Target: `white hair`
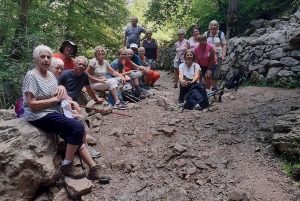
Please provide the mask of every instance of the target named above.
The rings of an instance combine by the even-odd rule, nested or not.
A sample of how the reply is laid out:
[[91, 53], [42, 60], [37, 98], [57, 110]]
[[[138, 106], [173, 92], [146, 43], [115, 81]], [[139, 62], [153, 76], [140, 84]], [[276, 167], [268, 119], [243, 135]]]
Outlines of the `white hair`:
[[104, 48], [105, 47], [100, 46], [96, 46], [94, 49], [94, 54], [96, 57], [96, 53], [101, 50], [105, 51], [103, 52], [106, 53], [106, 52]]
[[57, 65], [62, 66], [64, 66], [64, 63], [61, 59], [53, 57], [51, 61], [50, 68], [51, 69], [55, 66]]
[[33, 52], [33, 58], [37, 59], [39, 56], [41, 51], [45, 51], [52, 55], [53, 53], [50, 47], [44, 45], [40, 45], [36, 47]]
[[210, 26], [214, 24], [217, 25], [217, 29], [219, 29], [219, 24], [216, 20], [212, 20], [209, 24], [208, 29], [210, 29]]
[[140, 47], [139, 46], [138, 51], [145, 51], [145, 48], [144, 47]]
[[79, 56], [75, 58], [74, 63], [77, 63], [77, 60], [80, 59], [84, 59], [85, 60], [85, 64], [88, 65], [88, 61], [86, 57], [84, 56]]
[[132, 50], [133, 49], [128, 48], [126, 51], [126, 53], [130, 53], [134, 54]]

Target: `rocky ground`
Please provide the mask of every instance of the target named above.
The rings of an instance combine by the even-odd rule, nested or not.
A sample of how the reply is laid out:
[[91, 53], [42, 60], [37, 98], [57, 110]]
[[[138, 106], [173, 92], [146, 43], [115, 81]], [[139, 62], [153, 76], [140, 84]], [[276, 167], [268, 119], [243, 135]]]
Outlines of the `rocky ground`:
[[297, 182], [291, 180], [283, 170], [283, 164], [274, 153], [270, 143], [274, 123], [277, 117], [289, 111], [291, 105], [298, 104], [300, 91], [274, 88], [242, 87], [236, 92], [226, 92], [221, 103], [217, 102], [207, 111], [180, 111], [168, 106], [175, 103], [180, 89], [172, 89], [172, 75], [163, 72], [156, 88], [156, 95], [131, 106], [130, 110], [117, 112], [133, 115], [131, 118], [112, 114], [91, 119], [91, 134], [98, 142], [95, 149], [101, 152], [102, 157], [96, 160], [103, 166], [103, 174], [110, 175], [112, 179], [109, 184], [103, 185], [93, 181], [93, 188], [91, 193], [81, 198], [85, 200], [119, 200], [157, 200], [184, 201], [188, 200], [211, 201], [232, 200], [293, 201], [300, 200], [300, 191]]

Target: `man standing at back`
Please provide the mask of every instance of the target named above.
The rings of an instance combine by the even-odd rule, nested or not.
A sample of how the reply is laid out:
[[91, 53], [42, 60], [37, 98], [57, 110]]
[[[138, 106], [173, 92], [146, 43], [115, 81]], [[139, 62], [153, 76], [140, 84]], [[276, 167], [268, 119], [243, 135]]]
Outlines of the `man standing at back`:
[[142, 39], [146, 38], [144, 37], [141, 39], [140, 39], [140, 35], [141, 33], [145, 33], [146, 31], [143, 27], [137, 24], [138, 23], [138, 19], [137, 17], [133, 17], [131, 20], [131, 26], [127, 26], [125, 30], [125, 34], [123, 42], [123, 48], [125, 47], [130, 48], [130, 45], [133, 43], [138, 44], [139, 47], [140, 45], [140, 40], [144, 40]]

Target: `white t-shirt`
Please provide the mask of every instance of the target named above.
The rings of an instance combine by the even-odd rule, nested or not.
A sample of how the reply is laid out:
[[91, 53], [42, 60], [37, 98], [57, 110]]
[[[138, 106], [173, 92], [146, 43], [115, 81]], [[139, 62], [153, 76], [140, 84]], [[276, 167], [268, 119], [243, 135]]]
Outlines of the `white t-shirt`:
[[89, 61], [89, 67], [90, 65], [93, 69], [94, 67], [94, 74], [92, 75], [93, 77], [101, 79], [105, 78], [107, 71], [108, 66], [109, 68], [109, 64], [105, 59], [103, 65], [100, 65], [98, 61], [97, 62], [96, 58], [94, 58]]
[[[215, 47], [216, 54], [217, 53], [219, 53], [219, 57], [223, 56], [222, 55], [222, 45], [226, 45], [226, 41], [225, 36], [223, 32], [221, 32], [221, 38], [218, 37], [218, 35], [219, 29], [216, 34], [216, 35], [213, 36], [210, 32], [209, 38], [208, 36], [207, 41], [207, 42], [214, 45]], [[207, 32], [203, 33], [206, 35], [207, 35]]]
[[200, 67], [197, 63], [193, 62], [190, 68], [187, 67], [185, 61], [183, 64], [182, 62], [179, 66], [179, 71], [183, 71], [183, 75], [190, 79], [193, 79], [194, 77], [195, 72], [196, 70], [200, 70], [201, 71]]
[[190, 50], [192, 50], [193, 52], [194, 48], [195, 47], [200, 43], [197, 41], [195, 42], [193, 37], [191, 37], [188, 41], [190, 46]]

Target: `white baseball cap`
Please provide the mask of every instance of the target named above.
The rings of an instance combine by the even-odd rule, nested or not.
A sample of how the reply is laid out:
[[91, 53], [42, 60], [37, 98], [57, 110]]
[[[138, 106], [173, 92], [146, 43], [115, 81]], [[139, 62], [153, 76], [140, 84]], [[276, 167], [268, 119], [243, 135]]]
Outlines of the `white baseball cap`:
[[138, 49], [138, 45], [134, 43], [131, 43], [130, 48], [134, 48]]

